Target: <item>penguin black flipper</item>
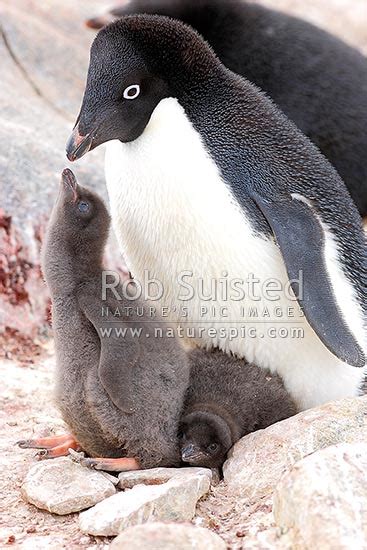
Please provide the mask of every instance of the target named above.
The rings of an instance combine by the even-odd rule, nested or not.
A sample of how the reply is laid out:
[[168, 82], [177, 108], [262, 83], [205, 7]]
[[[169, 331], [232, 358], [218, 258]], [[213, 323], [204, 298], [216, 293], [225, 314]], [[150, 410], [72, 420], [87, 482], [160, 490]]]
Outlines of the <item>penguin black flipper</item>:
[[[316, 215], [308, 203], [290, 196], [284, 196], [279, 200], [265, 198], [257, 192], [252, 192], [251, 196], [269, 224], [272, 230], [281, 252], [292, 288], [303, 311], [310, 325], [327, 348], [340, 359], [351, 366], [360, 367], [365, 366], [365, 357], [363, 352], [342, 316], [341, 312], [336, 302], [325, 260], [325, 233]], [[298, 280], [300, 271], [303, 275], [303, 292], [299, 297], [299, 290], [293, 280]]]
[[98, 372], [98, 376], [101, 383], [114, 405], [123, 412], [129, 414], [133, 413], [134, 409], [134, 402], [132, 392], [132, 374], [133, 368], [139, 360], [140, 352], [140, 347], [136, 340], [131, 333], [129, 324], [124, 318], [123, 336], [116, 331], [117, 326], [116, 321], [111, 321], [109, 317], [103, 317], [101, 313], [103, 308], [109, 307], [111, 311], [116, 310], [117, 305], [108, 302], [108, 300], [98, 302], [95, 296], [84, 296], [79, 299], [79, 304], [84, 314], [93, 325], [100, 339], [101, 348]]

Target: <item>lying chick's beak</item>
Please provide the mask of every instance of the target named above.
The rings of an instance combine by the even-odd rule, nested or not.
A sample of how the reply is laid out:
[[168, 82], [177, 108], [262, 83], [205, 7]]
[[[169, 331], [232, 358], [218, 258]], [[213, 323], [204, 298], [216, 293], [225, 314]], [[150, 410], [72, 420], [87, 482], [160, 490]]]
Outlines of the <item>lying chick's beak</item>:
[[203, 458], [203, 454], [201, 450], [197, 447], [192, 444], [188, 444], [188, 445], [182, 448], [181, 451], [181, 457], [183, 462], [191, 462], [198, 459], [202, 459]]
[[91, 132], [86, 135], [81, 135], [79, 132], [79, 124], [77, 124], [74, 129], [67, 143], [66, 148], [67, 158], [72, 162], [79, 159], [90, 150], [92, 145], [93, 139], [93, 132]]

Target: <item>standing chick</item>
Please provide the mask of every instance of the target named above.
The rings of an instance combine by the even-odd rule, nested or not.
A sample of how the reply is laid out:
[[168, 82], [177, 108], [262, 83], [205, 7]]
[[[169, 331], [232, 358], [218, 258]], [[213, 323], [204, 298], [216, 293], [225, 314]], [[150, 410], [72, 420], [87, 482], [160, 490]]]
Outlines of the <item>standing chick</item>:
[[182, 460], [193, 466], [220, 467], [223, 463], [230, 448], [243, 436], [254, 431], [265, 428], [274, 423], [296, 414], [296, 406], [285, 389], [279, 376], [275, 374], [271, 374], [260, 368], [253, 365], [249, 365], [244, 361], [227, 355], [218, 350], [208, 351], [197, 349], [190, 353], [191, 372], [189, 389], [187, 393], [179, 434]]
[[[159, 319], [148, 315], [148, 307], [139, 302], [107, 296], [106, 302], [101, 296], [102, 258], [111, 220], [104, 204], [97, 195], [79, 186], [71, 170], [64, 170], [59, 195], [52, 214], [43, 254], [43, 271], [51, 294], [53, 306], [53, 322], [57, 360], [56, 398], [58, 406], [77, 443], [72, 444], [70, 439], [55, 438], [20, 442], [22, 447], [43, 448], [42, 455], [51, 457], [66, 454], [69, 447], [80, 447], [97, 460], [90, 460], [89, 464], [103, 469], [118, 470], [177, 465], [180, 461], [177, 437], [179, 417], [189, 379], [189, 369], [186, 355], [174, 338], [156, 337], [168, 328]], [[108, 308], [113, 312], [129, 307], [132, 313], [112, 320], [101, 313]], [[118, 288], [119, 295], [124, 293]]]

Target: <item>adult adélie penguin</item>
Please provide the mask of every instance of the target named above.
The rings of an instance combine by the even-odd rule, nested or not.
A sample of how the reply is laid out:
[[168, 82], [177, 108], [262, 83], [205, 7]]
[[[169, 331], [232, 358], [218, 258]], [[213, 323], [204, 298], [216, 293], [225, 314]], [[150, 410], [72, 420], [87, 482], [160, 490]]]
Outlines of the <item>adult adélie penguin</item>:
[[276, 11], [256, 2], [241, 0], [128, 0], [103, 15], [88, 21], [88, 26], [99, 28], [119, 17], [142, 13], [168, 16], [182, 21], [196, 29], [209, 43], [224, 65], [261, 88], [321, 151], [336, 169], [347, 187], [362, 216], [367, 216], [367, 165], [365, 161], [367, 146], [367, 58], [337, 37], [306, 21], [282, 12]]
[[[100, 30], [92, 46], [86, 89], [77, 123], [67, 145], [68, 159], [74, 160], [106, 141], [106, 176], [114, 227], [134, 277], [143, 281], [146, 271], [161, 282], [165, 292], [160, 302], [166, 306], [172, 320], [195, 330], [195, 342], [205, 347], [218, 347], [279, 374], [300, 408], [307, 408], [334, 399], [358, 394], [365, 375], [366, 242], [360, 217], [341, 179], [333, 168], [317, 149], [260, 90], [222, 65], [206, 42], [190, 27], [165, 17], [143, 15], [126, 17]], [[238, 289], [237, 281], [257, 279], [259, 292], [247, 292], [244, 299], [240, 292], [216, 292], [210, 296], [211, 316], [203, 318], [202, 306], [209, 306], [199, 286], [222, 280], [224, 273], [232, 288]], [[295, 308], [294, 296], [287, 290], [289, 280], [304, 314]], [[267, 292], [265, 286], [270, 279], [279, 294]], [[253, 306], [259, 314], [255, 324], [247, 306]], [[192, 292], [182, 289], [182, 279], [191, 284]], [[238, 336], [229, 335], [229, 328], [238, 327]], [[286, 315], [280, 323], [277, 311]]]

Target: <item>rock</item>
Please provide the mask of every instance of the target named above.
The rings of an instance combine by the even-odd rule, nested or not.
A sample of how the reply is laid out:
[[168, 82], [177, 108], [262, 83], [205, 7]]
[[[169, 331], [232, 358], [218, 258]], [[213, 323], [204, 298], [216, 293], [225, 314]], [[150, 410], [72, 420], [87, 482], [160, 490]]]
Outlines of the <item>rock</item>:
[[[84, 28], [84, 20], [90, 12], [92, 6], [70, 0], [66, 0], [57, 8], [46, 3], [35, 3], [28, 0], [19, 0], [15, 2], [2, 2], [0, 6], [1, 28], [0, 50], [1, 64], [0, 113], [0, 309], [3, 314], [0, 327], [32, 338], [47, 327], [48, 304], [49, 298], [40, 270], [40, 249], [46, 225], [57, 191], [61, 171], [68, 162], [65, 155], [65, 144], [78, 112], [83, 92], [89, 54], [89, 46], [95, 35]], [[75, 170], [82, 184], [87, 184], [106, 195], [103, 174], [103, 147], [92, 152], [89, 159], [82, 159]], [[112, 243], [109, 254], [114, 250], [116, 261], [120, 259], [117, 246]], [[94, 1], [92, 5], [97, 6], [98, 2]]]
[[363, 443], [341, 444], [329, 447], [303, 459], [296, 464], [291, 471], [285, 474], [275, 489], [273, 513], [277, 524], [282, 529], [292, 529], [297, 541], [296, 547], [304, 549], [321, 547], [325, 550], [360, 548], [366, 548], [367, 534], [367, 444]]
[[165, 483], [158, 485], [137, 485], [123, 492], [118, 493], [98, 504], [92, 508], [80, 514], [79, 521], [80, 529], [84, 533], [96, 536], [115, 536], [128, 527], [148, 522], [161, 521], [190, 521], [194, 516], [197, 501], [209, 491], [210, 485], [210, 479], [206, 469], [200, 469], [204, 472], [175, 476]]
[[178, 550], [195, 550], [199, 549], [212, 550], [226, 550], [226, 545], [222, 539], [216, 534], [205, 528], [182, 524], [152, 523], [150, 524], [140, 525], [128, 528], [115, 539], [110, 546], [110, 550]]
[[55, 550], [65, 548], [66, 541], [61, 537], [54, 536], [50, 535], [44, 536], [36, 536], [30, 537], [25, 540], [16, 546], [22, 550], [49, 550], [51, 547]]
[[121, 489], [126, 489], [131, 488], [139, 484], [154, 485], [165, 483], [176, 476], [195, 475], [207, 475], [210, 483], [212, 478], [212, 474], [211, 471], [205, 468], [169, 468], [159, 467], [157, 468], [124, 472], [120, 473], [118, 477], [119, 481], [118, 486]]
[[115, 494], [115, 486], [100, 472], [90, 470], [72, 462], [68, 457], [62, 457], [53, 460], [40, 462], [34, 465], [28, 473], [22, 486], [22, 493], [26, 500], [37, 507], [59, 515], [64, 515], [86, 509]]
[[300, 550], [295, 548], [293, 538], [289, 538], [289, 534], [280, 534], [278, 529], [274, 527], [270, 529], [263, 528], [263, 526], [259, 523], [256, 535], [250, 535], [246, 534], [242, 540], [243, 540], [242, 546], [237, 547], [243, 550]]
[[233, 494], [239, 494], [247, 498], [249, 502], [253, 502], [271, 493], [284, 472], [289, 469], [300, 459], [320, 449], [343, 442], [362, 442], [367, 440], [367, 396], [328, 403], [320, 407], [303, 412], [293, 417], [273, 425], [266, 429], [247, 435], [238, 442], [229, 453], [229, 457], [223, 467], [224, 479]]

